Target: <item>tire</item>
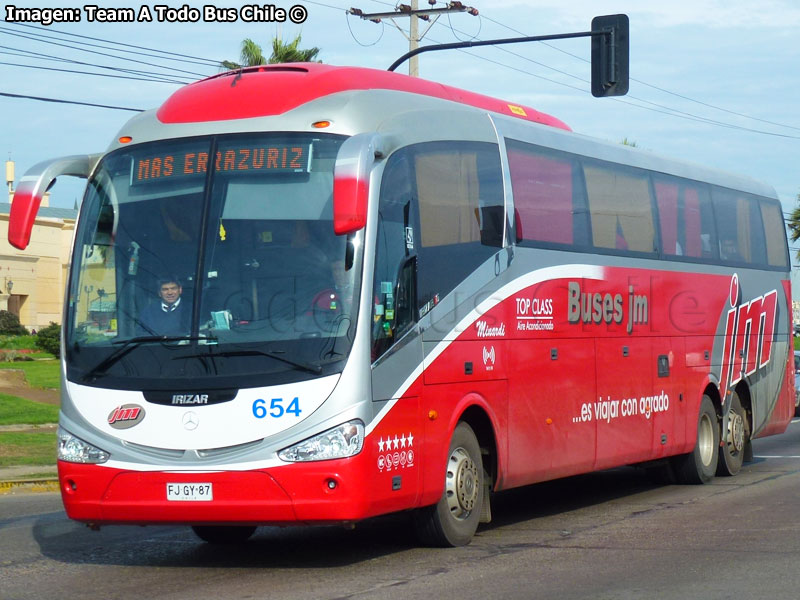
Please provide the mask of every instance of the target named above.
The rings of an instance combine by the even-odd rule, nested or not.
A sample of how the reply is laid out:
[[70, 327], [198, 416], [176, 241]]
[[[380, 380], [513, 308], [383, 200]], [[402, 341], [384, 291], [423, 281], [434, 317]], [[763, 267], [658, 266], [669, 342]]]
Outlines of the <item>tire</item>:
[[719, 457], [720, 428], [715, 408], [709, 396], [704, 395], [701, 402], [697, 428], [697, 440], [694, 450], [687, 454], [678, 456], [673, 459], [673, 465], [677, 482], [683, 484], [704, 484], [710, 482], [716, 473]]
[[730, 399], [728, 415], [722, 419], [720, 453], [717, 469], [717, 474], [723, 476], [732, 476], [738, 473], [744, 461], [745, 451], [750, 435], [750, 428], [746, 413], [743, 408], [738, 394], [733, 390]]
[[235, 544], [242, 543], [249, 539], [256, 530], [256, 526], [191, 526], [194, 533], [203, 541], [214, 544]]
[[420, 509], [415, 514], [415, 527], [418, 538], [424, 545], [440, 547], [453, 547], [467, 545], [471, 540], [479, 523], [483, 501], [484, 472], [479, 444], [473, 431], [467, 423], [461, 421], [454, 431], [449, 448], [445, 478], [444, 491], [438, 503], [432, 506]]

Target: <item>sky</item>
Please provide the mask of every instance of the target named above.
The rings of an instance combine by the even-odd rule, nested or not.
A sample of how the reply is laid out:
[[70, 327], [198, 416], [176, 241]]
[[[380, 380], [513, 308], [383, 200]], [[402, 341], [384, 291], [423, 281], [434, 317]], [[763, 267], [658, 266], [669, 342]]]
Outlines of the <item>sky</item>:
[[[800, 154], [800, 48], [797, 31], [800, 24], [800, 2], [793, 0], [675, 0], [664, 2], [645, 0], [477, 0], [463, 3], [480, 11], [478, 17], [463, 13], [444, 14], [429, 28], [421, 22], [422, 44], [589, 31], [593, 16], [623, 13], [630, 19], [630, 87], [627, 97], [594, 99], [590, 92], [590, 41], [584, 38], [424, 54], [420, 57], [420, 77], [537, 108], [566, 122], [574, 131], [614, 142], [629, 141], [646, 150], [762, 180], [774, 187], [787, 213], [795, 206], [800, 189], [797, 165]], [[233, 22], [203, 21], [201, 2], [96, 2], [99, 7], [131, 7], [138, 15], [145, 6], [153, 22], [89, 22], [83, 2], [13, 2], [15, 8], [78, 8], [80, 23], [9, 23], [8, 4], [1, 4], [4, 20], [0, 27], [0, 93], [145, 109], [157, 107], [183, 83], [218, 73], [217, 61], [237, 59], [244, 37], [260, 43], [268, 55], [273, 36], [289, 40], [301, 33], [301, 47], [319, 46], [324, 63], [385, 69], [408, 49], [406, 17], [374, 23], [346, 14], [351, 6], [368, 13], [392, 11], [395, 3], [376, 0], [304, 0], [255, 4], [237, 0], [216, 3], [218, 8], [236, 8]], [[133, 112], [0, 96], [0, 157], [15, 160], [17, 180], [38, 161], [60, 156], [104, 151]], [[64, 180], [52, 189], [51, 206], [71, 208], [80, 200], [84, 183]], [[156, 4], [177, 9], [183, 6], [200, 8], [202, 18], [196, 22], [158, 22]], [[284, 8], [288, 14], [284, 22], [248, 22], [241, 18], [246, 6]], [[116, 75], [110, 77], [46, 70], [42, 67]], [[305, 22], [295, 23], [288, 17], [306, 14]], [[111, 69], [70, 62], [63, 59], [106, 66]]]

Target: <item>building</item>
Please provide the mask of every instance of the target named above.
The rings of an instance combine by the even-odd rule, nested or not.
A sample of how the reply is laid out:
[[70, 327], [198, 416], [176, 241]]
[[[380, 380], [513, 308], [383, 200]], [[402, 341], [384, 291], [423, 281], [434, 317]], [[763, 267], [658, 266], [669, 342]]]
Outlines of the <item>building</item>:
[[6, 164], [6, 180], [9, 196], [9, 203], [0, 203], [0, 310], [8, 310], [17, 315], [24, 326], [29, 329], [38, 329], [52, 322], [60, 323], [67, 277], [71, 243], [73, 238], [77, 214], [76, 210], [49, 207], [49, 195], [45, 196], [34, 224], [30, 244], [24, 252], [11, 246], [7, 241], [10, 211], [14, 188], [14, 163], [9, 160]]

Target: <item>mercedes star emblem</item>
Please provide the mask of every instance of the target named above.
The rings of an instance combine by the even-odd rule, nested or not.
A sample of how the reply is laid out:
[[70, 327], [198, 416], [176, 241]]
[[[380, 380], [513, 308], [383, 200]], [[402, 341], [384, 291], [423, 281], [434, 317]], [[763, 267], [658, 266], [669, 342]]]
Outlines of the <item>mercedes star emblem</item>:
[[191, 411], [184, 414], [182, 420], [183, 425], [186, 430], [194, 430], [198, 427], [199, 423], [199, 419], [196, 413]]

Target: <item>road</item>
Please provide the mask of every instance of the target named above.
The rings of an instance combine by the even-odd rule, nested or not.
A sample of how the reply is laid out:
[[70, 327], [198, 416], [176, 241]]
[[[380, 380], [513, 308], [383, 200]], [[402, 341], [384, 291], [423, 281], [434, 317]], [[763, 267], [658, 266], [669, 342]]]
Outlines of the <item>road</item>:
[[716, 599], [750, 597], [795, 600], [800, 594], [800, 425], [797, 419], [783, 435], [753, 442], [756, 458], [736, 478], [718, 478], [707, 486], [679, 486], [654, 483], [641, 469], [623, 468], [500, 493], [493, 502], [494, 522], [481, 528], [470, 546], [454, 549], [417, 548], [404, 515], [373, 520], [349, 531], [338, 527], [294, 529], [261, 528], [246, 546], [222, 548], [203, 544], [185, 527], [107, 527], [96, 533], [66, 519], [57, 493], [0, 496], [0, 600], [75, 598], [197, 600], [207, 598], [345, 599], [484, 598], [523, 599]]

